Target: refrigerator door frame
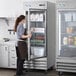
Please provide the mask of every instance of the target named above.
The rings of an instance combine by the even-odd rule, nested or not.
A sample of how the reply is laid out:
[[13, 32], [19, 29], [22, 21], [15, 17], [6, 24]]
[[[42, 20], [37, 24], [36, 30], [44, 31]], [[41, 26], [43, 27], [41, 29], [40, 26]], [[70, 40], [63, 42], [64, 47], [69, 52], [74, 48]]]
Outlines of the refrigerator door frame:
[[[29, 8], [27, 12], [28, 12], [28, 28], [27, 26], [28, 30], [27, 34], [28, 33], [29, 34], [30, 33], [29, 29], [30, 31], [30, 10], [35, 11], [39, 11], [40, 10], [40, 11], [44, 10], [45, 12], [45, 48], [44, 46], [45, 50], [44, 50], [46, 53], [46, 57], [47, 55], [46, 47], [47, 49], [46, 44], [47, 46], [46, 41], [46, 29], [47, 31], [46, 27], [47, 21], [46, 23], [46, 18], [47, 10], [46, 9], [36, 9], [30, 8], [32, 9]], [[31, 59], [31, 54], [30, 49], [31, 51], [30, 42], [30, 38], [27, 39], [28, 47], [28, 60], [38, 59], [41, 58], [45, 57], [45, 56], [34, 58]]]
[[[56, 12], [56, 18], [57, 16], [56, 20], [57, 18], [56, 22], [57, 20], [56, 25], [57, 23], [56, 29], [57, 27], [56, 32], [58, 32], [56, 36], [56, 50], [57, 48], [56, 53], [56, 58], [70, 58], [68, 57], [59, 57], [58, 54], [60, 46], [59, 45], [59, 40], [60, 36], [59, 36], [61, 31], [59, 30], [61, 30], [60, 27], [61, 26], [59, 22], [59, 14], [60, 10], [62, 13], [62, 11], [67, 12], [71, 12], [76, 11], [76, 9], [67, 9], [69, 8], [64, 9], [60, 9], [58, 8]], [[74, 56], [74, 58], [75, 58], [75, 57]]]
[[[31, 57], [30, 56], [30, 38], [28, 38], [28, 59], [29, 61]], [[29, 16], [30, 12], [28, 8], [28, 35], [30, 32], [29, 33], [30, 28], [30, 14]]]

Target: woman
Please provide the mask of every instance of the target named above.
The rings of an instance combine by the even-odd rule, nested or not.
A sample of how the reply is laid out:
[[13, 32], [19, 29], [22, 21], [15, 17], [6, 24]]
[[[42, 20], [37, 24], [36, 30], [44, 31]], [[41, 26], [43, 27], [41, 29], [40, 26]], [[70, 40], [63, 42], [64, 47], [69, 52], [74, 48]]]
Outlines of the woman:
[[26, 58], [27, 60], [28, 55], [27, 50], [27, 45], [26, 40], [27, 38], [31, 38], [31, 34], [28, 34], [28, 36], [26, 30], [23, 25], [25, 24], [26, 20], [25, 21], [25, 16], [23, 15], [21, 15], [16, 19], [15, 24], [15, 28], [14, 29], [17, 34], [17, 39], [18, 39], [16, 48], [17, 60], [17, 66], [16, 75], [14, 76], [22, 76], [23, 72], [23, 65]]

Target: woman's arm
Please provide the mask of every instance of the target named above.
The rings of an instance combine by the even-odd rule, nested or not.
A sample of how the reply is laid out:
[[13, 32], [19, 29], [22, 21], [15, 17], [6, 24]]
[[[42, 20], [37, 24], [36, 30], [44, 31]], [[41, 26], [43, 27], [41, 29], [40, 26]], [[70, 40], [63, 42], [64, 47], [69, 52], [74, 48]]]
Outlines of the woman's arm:
[[[31, 38], [32, 34], [27, 34], [29, 35], [22, 35], [23, 40], [24, 39], [27, 38]], [[31, 33], [36, 29], [33, 28], [32, 27], [30, 33]]]
[[29, 35], [23, 35], [20, 37], [24, 39], [27, 38], [31, 38], [32, 34], [27, 34]]
[[17, 33], [20, 39], [32, 38], [31, 37], [32, 34], [31, 33], [26, 35], [24, 33], [22, 25], [19, 25], [17, 29]]

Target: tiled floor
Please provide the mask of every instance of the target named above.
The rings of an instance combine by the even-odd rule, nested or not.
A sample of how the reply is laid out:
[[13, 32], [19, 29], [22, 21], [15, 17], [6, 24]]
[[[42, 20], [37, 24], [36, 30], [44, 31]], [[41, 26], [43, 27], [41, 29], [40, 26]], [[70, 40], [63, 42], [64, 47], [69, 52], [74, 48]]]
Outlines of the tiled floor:
[[[44, 71], [32, 70], [28, 71], [30, 72], [24, 72], [26, 73], [25, 76], [57, 76], [56, 73], [56, 71], [52, 70], [48, 71], [47, 73]], [[5, 69], [0, 69], [0, 76], [14, 76], [16, 71], [17, 70]]]
[[[46, 74], [45, 71], [32, 70], [28, 72], [24, 72], [26, 73], [25, 76], [58, 76], [56, 71], [54, 70], [49, 70]], [[0, 69], [0, 76], [14, 76], [16, 71], [17, 70], [5, 69]], [[76, 76], [76, 74], [70, 73], [63, 73], [63, 75], [61, 76]]]
[[5, 69], [0, 69], [0, 76], [14, 76], [15, 72], [15, 70], [11, 70]]

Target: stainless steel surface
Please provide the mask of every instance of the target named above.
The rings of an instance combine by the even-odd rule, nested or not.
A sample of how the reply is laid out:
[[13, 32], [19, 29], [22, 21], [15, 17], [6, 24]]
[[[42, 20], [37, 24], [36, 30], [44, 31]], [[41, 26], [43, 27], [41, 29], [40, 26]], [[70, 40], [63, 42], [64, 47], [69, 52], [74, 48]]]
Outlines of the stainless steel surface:
[[17, 41], [9, 41], [7, 42], [0, 42], [0, 58], [1, 62], [0, 63], [0, 67], [5, 68], [16, 68], [16, 56], [15, 43]]
[[17, 62], [16, 52], [15, 45], [9, 45], [9, 68], [16, 68], [16, 63], [17, 65], [16, 60]]
[[0, 61], [0, 67], [4, 67], [7, 68], [8, 66], [8, 46], [6, 45], [0, 45], [0, 59], [1, 63]]
[[[48, 68], [55, 65], [55, 57], [56, 43], [56, 28], [55, 15], [55, 11], [56, 13], [55, 8], [55, 4], [48, 3], [48, 7], [47, 12], [48, 10], [47, 15], [47, 28], [46, 26], [47, 30], [46, 28], [47, 32], [46, 34], [47, 36], [46, 40], [48, 41], [46, 41], [47, 43], [46, 42], [47, 46], [46, 45], [47, 49], [47, 66]], [[51, 12], [51, 10], [52, 10], [52, 11]]]
[[[32, 59], [32, 62], [29, 61], [29, 64], [28, 62], [24, 64], [25, 68], [29, 67], [27, 68], [40, 69], [38, 68], [43, 69], [45, 69], [46, 70], [51, 67], [55, 65], [55, 39], [56, 41], [55, 37], [56, 33], [55, 35], [56, 31], [55, 33], [56, 28], [54, 27], [56, 27], [55, 24], [55, 5], [54, 3], [50, 3], [45, 1], [41, 2], [43, 1], [37, 1], [35, 2], [32, 3], [32, 2], [27, 3], [27, 2], [24, 3], [24, 7], [27, 18], [27, 23], [26, 21], [28, 28], [28, 33], [30, 30], [30, 28], [35, 27], [36, 29], [34, 33], [32, 33], [32, 34], [36, 33], [34, 34], [39, 33], [40, 35], [40, 32], [44, 34], [44, 39], [45, 37], [44, 42], [45, 42], [44, 45], [41, 46], [40, 44], [40, 46], [36, 45], [38, 42], [35, 42], [35, 43], [35, 45], [31, 45], [32, 43], [31, 44], [32, 39], [31, 41], [32, 37], [31, 39], [28, 39], [28, 58], [29, 60]], [[43, 19], [44, 20], [40, 21], [37, 19], [38, 18], [38, 14], [41, 14], [39, 13], [43, 14]], [[43, 29], [44, 27], [44, 32], [39, 31], [38, 29], [42, 29], [41, 28]], [[45, 54], [41, 55], [42, 54], [38, 55], [40, 53], [40, 52], [41, 51], [45, 51], [43, 53]], [[31, 16], [32, 14], [34, 19], [31, 19]], [[43, 50], [39, 49], [40, 47], [44, 48]], [[40, 61], [34, 60], [37, 59], [35, 58], [40, 59]], [[39, 51], [39, 52], [38, 54], [38, 52], [34, 52], [36, 51], [40, 50]], [[44, 59], [45, 57], [46, 59], [46, 61], [44, 61]], [[36, 19], [35, 21], [35, 17], [37, 17]], [[39, 48], [35, 49], [37, 48], [35, 47], [39, 47]], [[34, 42], [35, 40], [33, 39], [33, 40]], [[43, 58], [39, 58], [42, 57], [43, 57]], [[37, 2], [37, 6], [36, 4]]]
[[24, 10], [33, 9], [47, 9], [47, 2], [45, 1], [30, 1], [28, 2], [24, 2]]
[[29, 61], [25, 61], [24, 67], [26, 68], [35, 69], [43, 69], [47, 70], [47, 58], [39, 58], [41, 59], [36, 59]]
[[[76, 2], [75, 0], [60, 0], [62, 1], [58, 0], [57, 5], [57, 33], [58, 31], [56, 38], [57, 36], [57, 43], [56, 41], [57, 45], [56, 50], [57, 48], [56, 53], [56, 69], [57, 71], [66, 72], [76, 72], [76, 60], [75, 62], [76, 58], [76, 54], [75, 49], [76, 48], [75, 43], [74, 45], [75, 41], [74, 39], [73, 43], [69, 43], [69, 35], [70, 37], [71, 35], [73, 39], [75, 36], [75, 30], [72, 31], [74, 32], [69, 32], [69, 34], [67, 28], [70, 26], [75, 29], [75, 27], [74, 26], [76, 21], [74, 17], [76, 16], [73, 14], [76, 14], [76, 4], [75, 6]], [[68, 43], [63, 42], [66, 41], [62, 39], [65, 37], [67, 37], [68, 39]], [[70, 16], [71, 15], [73, 16]]]
[[[30, 12], [28, 8], [28, 34], [30, 34]], [[30, 56], [30, 38], [28, 38], [28, 59], [29, 61], [31, 57]]]
[[76, 7], [76, 0], [68, 0], [70, 1], [66, 0], [58, 0], [56, 1], [57, 5], [57, 8], [60, 9], [75, 9]]

